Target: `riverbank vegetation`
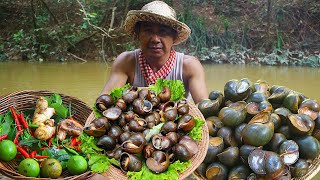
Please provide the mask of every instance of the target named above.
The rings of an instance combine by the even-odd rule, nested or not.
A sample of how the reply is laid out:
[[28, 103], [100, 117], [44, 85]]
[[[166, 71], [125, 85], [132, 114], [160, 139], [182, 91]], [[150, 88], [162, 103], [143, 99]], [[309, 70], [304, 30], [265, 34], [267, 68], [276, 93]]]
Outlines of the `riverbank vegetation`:
[[[320, 5], [317, 0], [292, 1], [288, 0], [192, 0], [185, 1], [178, 0], [167, 0], [166, 2], [175, 8], [179, 19], [189, 25], [192, 30], [192, 34], [188, 41], [175, 48], [180, 51], [197, 56], [203, 63], [261, 64], [266, 65], [286, 65], [320, 67]], [[3, 0], [0, 3], [0, 61], [24, 60], [29, 61], [83, 61], [96, 60], [105, 62], [111, 60], [121, 52], [125, 50], [130, 50], [137, 47], [134, 41], [123, 32], [122, 27], [127, 12], [132, 9], [138, 9], [151, 0], [60, 0], [56, 1], [42, 0], [32, 0], [28, 1], [18, 0], [11, 1]]]

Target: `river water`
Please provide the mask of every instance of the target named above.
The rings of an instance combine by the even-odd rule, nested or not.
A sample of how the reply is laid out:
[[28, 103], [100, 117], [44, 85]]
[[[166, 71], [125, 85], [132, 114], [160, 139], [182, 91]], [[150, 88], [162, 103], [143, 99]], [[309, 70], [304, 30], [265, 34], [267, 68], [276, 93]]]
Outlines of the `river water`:
[[[25, 90], [47, 90], [65, 94], [76, 97], [89, 104], [93, 104], [96, 98], [100, 93], [111, 71], [111, 65], [96, 62], [80, 64], [81, 63], [70, 63], [66, 64], [56, 63], [34, 63], [12, 62], [0, 63], [0, 96], [16, 91]], [[302, 93], [308, 97], [320, 101], [320, 68], [296, 67], [252, 66], [244, 65], [230, 65], [204, 64], [207, 85], [209, 92], [213, 90], [218, 90], [223, 91], [224, 86], [227, 81], [233, 79], [249, 78], [253, 83], [260, 79], [265, 80], [271, 85], [281, 85]]]
[[[8, 94], [16, 91], [27, 90], [48, 90], [57, 93], [62, 93], [67, 95], [76, 97], [92, 106], [96, 98], [100, 93], [111, 71], [111, 65], [97, 62], [90, 62], [82, 64], [78, 63], [38, 63], [16, 62], [5, 62], [0, 64], [0, 96]], [[242, 65], [230, 65], [204, 64], [207, 85], [209, 92], [213, 90], [219, 90], [223, 92], [224, 85], [229, 80], [234, 79], [249, 78], [253, 83], [260, 79], [267, 81], [270, 85], [282, 85], [299, 92], [310, 98], [320, 102], [320, 68], [298, 67], [285, 67]], [[319, 173], [314, 179], [320, 179]]]

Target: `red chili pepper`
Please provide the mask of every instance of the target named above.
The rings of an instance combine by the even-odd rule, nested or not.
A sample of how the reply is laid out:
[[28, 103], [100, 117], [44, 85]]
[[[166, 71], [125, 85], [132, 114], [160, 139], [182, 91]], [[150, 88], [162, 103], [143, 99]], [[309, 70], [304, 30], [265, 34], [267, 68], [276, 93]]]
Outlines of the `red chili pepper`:
[[9, 136], [6, 134], [4, 134], [0, 136], [0, 141], [1, 141], [7, 138]]
[[80, 139], [79, 142], [78, 140], [76, 144], [79, 145], [82, 143]]
[[33, 151], [30, 153], [30, 157], [33, 158], [36, 156], [37, 152], [35, 149], [34, 151]]
[[48, 156], [36, 156], [33, 158], [38, 159], [42, 159], [50, 157]]
[[18, 118], [18, 116], [12, 106], [9, 107], [9, 108], [11, 112], [17, 126], [17, 130], [20, 131], [22, 130], [22, 128], [20, 124], [20, 122]]
[[48, 148], [49, 147], [42, 147], [41, 150], [44, 150]]
[[18, 145], [19, 143], [19, 139], [18, 141], [19, 136], [24, 132], [22, 131], [18, 131], [13, 142], [14, 142], [14, 144]]
[[21, 147], [22, 146], [17, 146], [17, 150], [26, 158], [30, 158], [30, 157], [26, 150]]
[[19, 115], [20, 119], [19, 117], [20, 122], [25, 129], [28, 129], [29, 127], [27, 122], [25, 118], [24, 117], [22, 110], [20, 113], [20, 117]]
[[72, 137], [70, 144], [70, 146], [75, 146], [77, 143], [77, 138], [76, 137]]

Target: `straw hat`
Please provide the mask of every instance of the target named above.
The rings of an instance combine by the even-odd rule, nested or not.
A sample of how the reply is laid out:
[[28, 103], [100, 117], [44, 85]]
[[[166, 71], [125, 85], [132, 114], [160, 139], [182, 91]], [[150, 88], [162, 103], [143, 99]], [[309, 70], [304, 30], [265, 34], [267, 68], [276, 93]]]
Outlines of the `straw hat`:
[[176, 14], [175, 10], [165, 3], [166, 2], [160, 1], [153, 1], [143, 6], [141, 10], [132, 10], [128, 12], [124, 25], [124, 28], [127, 33], [131, 35], [134, 35], [134, 28], [136, 23], [140, 21], [154, 22], [172, 27], [174, 29], [178, 32], [178, 35], [174, 42], [174, 46], [188, 39], [189, 35], [190, 37], [191, 30], [187, 25], [177, 20]]

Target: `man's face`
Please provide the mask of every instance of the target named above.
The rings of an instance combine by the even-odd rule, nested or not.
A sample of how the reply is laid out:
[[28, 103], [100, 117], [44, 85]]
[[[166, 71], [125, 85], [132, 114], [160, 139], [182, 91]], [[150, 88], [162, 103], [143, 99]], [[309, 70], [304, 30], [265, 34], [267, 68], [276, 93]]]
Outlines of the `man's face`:
[[170, 53], [171, 48], [172, 48], [175, 36], [175, 33], [173, 29], [167, 26], [154, 23], [146, 22], [141, 22], [138, 38], [140, 42], [140, 47], [143, 51], [146, 57], [150, 57], [159, 58], [168, 53]]

